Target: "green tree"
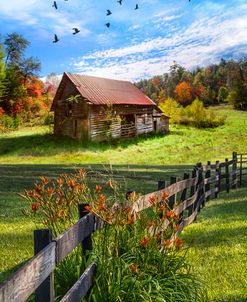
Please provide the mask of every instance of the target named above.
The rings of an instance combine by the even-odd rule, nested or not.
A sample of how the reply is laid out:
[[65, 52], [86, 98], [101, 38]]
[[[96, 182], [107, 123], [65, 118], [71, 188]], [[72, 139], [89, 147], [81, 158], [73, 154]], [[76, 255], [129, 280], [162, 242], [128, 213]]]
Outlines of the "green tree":
[[29, 57], [21, 62], [20, 63], [20, 68], [24, 81], [24, 86], [26, 83], [27, 79], [33, 77], [33, 76], [37, 76], [39, 71], [41, 70], [41, 64], [38, 58]]
[[221, 86], [218, 92], [218, 102], [221, 103], [219, 102], [223, 102], [227, 99], [228, 93], [228, 91], [226, 87], [222, 86]]
[[30, 43], [28, 40], [27, 40], [21, 35], [15, 32], [11, 34], [8, 34], [4, 42], [5, 47], [6, 55], [5, 65], [8, 66], [8, 64], [15, 63], [13, 64], [19, 65], [22, 61], [25, 50]]
[[226, 100], [233, 103], [235, 108], [237, 109], [246, 110], [247, 108], [247, 83], [243, 81], [239, 80], [238, 80], [229, 94]]

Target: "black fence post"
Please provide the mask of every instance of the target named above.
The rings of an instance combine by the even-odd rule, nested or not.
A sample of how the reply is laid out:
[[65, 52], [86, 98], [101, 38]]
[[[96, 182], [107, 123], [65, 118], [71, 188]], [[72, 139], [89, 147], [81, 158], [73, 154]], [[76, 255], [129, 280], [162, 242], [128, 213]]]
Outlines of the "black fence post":
[[161, 180], [158, 181], [158, 186], [157, 187], [158, 191], [166, 188], [167, 184], [167, 181]]
[[[180, 203], [184, 201], [185, 199], [186, 201], [187, 187], [182, 191], [180, 199]], [[190, 178], [190, 174], [187, 172], [185, 172], [183, 178], [183, 180], [189, 179]], [[180, 217], [180, 221], [183, 217], [183, 212], [181, 212]]]
[[[198, 174], [198, 182], [196, 187], [198, 191], [198, 195], [196, 204], [196, 208], [200, 200], [202, 195], [203, 195], [204, 190], [203, 175], [203, 168], [201, 163], [199, 163], [197, 164]], [[203, 207], [204, 205], [204, 199], [203, 202], [200, 204], [199, 203], [198, 212], [200, 212], [201, 208], [201, 204], [202, 204]]]
[[[195, 203], [189, 207], [188, 210], [188, 218], [191, 214], [192, 216], [193, 210], [194, 212], [194, 207]], [[192, 178], [194, 178], [198, 176], [197, 170], [195, 166], [192, 171]], [[191, 197], [195, 194], [195, 190], [196, 186], [194, 184], [192, 187], [191, 185], [190, 196]]]
[[[91, 234], [88, 236], [83, 240], [81, 246], [82, 244], [82, 254], [85, 255], [87, 250], [92, 250], [93, 246], [92, 248], [92, 241]], [[83, 203], [82, 204], [78, 204], [79, 219], [80, 218], [84, 218], [82, 217], [86, 216], [89, 212], [84, 208], [90, 204]]]
[[[35, 302], [45, 302], [43, 301], [49, 302], [53, 302], [55, 294], [54, 293], [54, 273], [51, 273], [40, 286], [36, 289], [35, 294]], [[48, 245], [52, 240], [52, 233], [50, 229], [43, 229], [39, 230], [34, 230], [34, 253], [35, 255]], [[25, 282], [25, 280], [22, 281]]]
[[216, 161], [215, 167], [216, 165], [215, 172], [215, 177], [219, 179], [217, 181], [216, 179], [215, 188], [215, 198], [218, 198], [218, 195], [220, 191], [220, 165], [219, 161]]
[[[176, 199], [176, 194], [175, 194], [171, 196], [170, 195], [168, 203], [170, 208], [173, 209], [174, 207], [174, 206]], [[178, 178], [174, 176], [171, 176], [170, 179], [170, 185], [171, 185], [177, 182], [178, 180]]]
[[240, 187], [242, 184], [242, 175], [243, 171], [242, 173], [243, 169], [243, 154], [240, 154]]
[[[207, 163], [207, 167], [205, 175], [205, 179], [207, 179], [211, 177], [211, 163], [209, 160]], [[210, 182], [207, 182], [205, 186], [205, 193], [206, 195], [209, 190], [210, 192]], [[210, 199], [210, 194], [209, 194], [206, 199], [206, 201], [209, 201]]]
[[237, 187], [237, 153], [235, 152], [233, 152], [232, 157], [233, 161], [232, 170], [232, 186], [230, 186], [234, 189], [238, 188]]
[[225, 160], [225, 166], [226, 182], [226, 190], [228, 194], [230, 190], [230, 181], [229, 166], [229, 161], [227, 157]]

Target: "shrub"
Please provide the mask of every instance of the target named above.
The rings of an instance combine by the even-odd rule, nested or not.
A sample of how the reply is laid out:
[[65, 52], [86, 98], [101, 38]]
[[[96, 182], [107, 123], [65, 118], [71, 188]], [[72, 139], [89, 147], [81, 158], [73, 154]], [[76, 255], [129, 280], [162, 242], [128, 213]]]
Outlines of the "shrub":
[[179, 123], [181, 119], [181, 114], [182, 106], [177, 103], [174, 99], [170, 98], [169, 98], [165, 100], [158, 105], [160, 109], [161, 109], [164, 114], [170, 117], [170, 123]]
[[195, 99], [192, 104], [183, 109], [181, 123], [190, 124], [198, 128], [212, 128], [217, 127], [224, 124], [225, 122], [226, 117], [224, 116], [216, 116], [216, 115], [212, 110], [204, 108], [203, 103], [203, 102], [197, 99]]
[[21, 123], [21, 121], [19, 115], [13, 116], [8, 115], [6, 114], [2, 114], [2, 116], [0, 118], [0, 129], [2, 132], [11, 131], [9, 130], [14, 130], [18, 129]]

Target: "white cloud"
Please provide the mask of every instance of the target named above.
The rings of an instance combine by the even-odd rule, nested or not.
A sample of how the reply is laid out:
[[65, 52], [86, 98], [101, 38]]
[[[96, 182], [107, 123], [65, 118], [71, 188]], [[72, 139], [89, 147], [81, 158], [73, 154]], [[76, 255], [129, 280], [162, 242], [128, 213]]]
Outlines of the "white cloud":
[[[79, 60], [74, 63], [75, 71], [87, 74], [131, 80], [137, 80], [138, 78], [166, 73], [174, 59], [185, 67], [189, 68], [200, 65], [205, 65], [214, 62], [220, 58], [223, 54], [236, 49], [236, 55], [246, 52], [247, 42], [247, 24], [245, 20], [247, 20], [247, 14], [245, 11], [241, 16], [228, 12], [220, 11], [212, 17], [205, 17], [195, 21], [186, 28], [182, 28], [174, 34], [170, 36], [162, 37], [161, 36], [139, 43], [133, 45], [115, 49], [112, 48], [104, 51], [96, 51], [82, 57], [82, 61]], [[90, 61], [90, 67], [86, 64]]]

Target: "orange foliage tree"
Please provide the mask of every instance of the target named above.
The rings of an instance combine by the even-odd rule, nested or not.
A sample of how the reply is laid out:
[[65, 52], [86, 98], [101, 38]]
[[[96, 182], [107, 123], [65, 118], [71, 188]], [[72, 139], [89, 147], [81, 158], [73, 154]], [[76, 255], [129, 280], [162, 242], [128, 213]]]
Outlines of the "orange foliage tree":
[[189, 104], [192, 100], [192, 88], [189, 83], [185, 82], [181, 82], [176, 86], [175, 91], [176, 99], [180, 104], [185, 105]]

